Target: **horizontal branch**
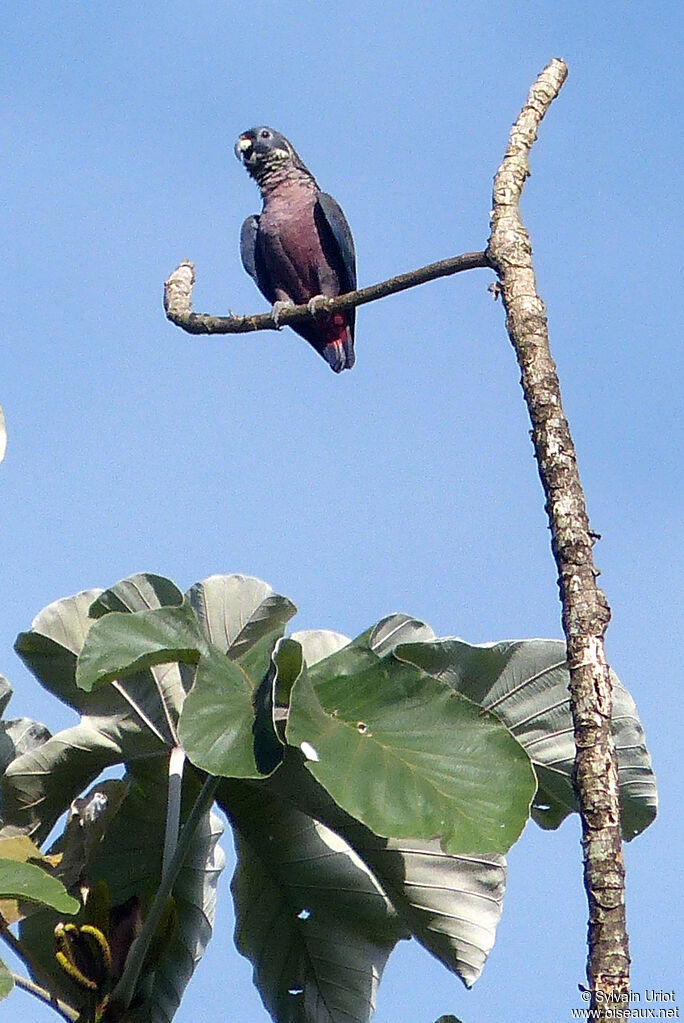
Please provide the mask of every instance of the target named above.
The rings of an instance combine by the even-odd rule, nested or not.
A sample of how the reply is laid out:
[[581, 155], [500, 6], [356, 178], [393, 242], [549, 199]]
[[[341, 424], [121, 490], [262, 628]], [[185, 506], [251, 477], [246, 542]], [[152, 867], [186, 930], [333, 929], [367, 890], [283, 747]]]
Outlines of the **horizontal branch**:
[[[221, 316], [192, 312], [192, 289], [195, 282], [194, 264], [184, 260], [164, 283], [164, 307], [169, 320], [190, 334], [229, 334], [278, 329], [282, 326], [305, 321], [313, 316], [307, 305], [287, 307], [280, 312], [277, 324], [271, 313]], [[370, 286], [318, 303], [317, 310], [329, 314], [363, 305], [441, 277], [476, 268], [492, 268], [486, 252], [471, 252], [439, 261]]]

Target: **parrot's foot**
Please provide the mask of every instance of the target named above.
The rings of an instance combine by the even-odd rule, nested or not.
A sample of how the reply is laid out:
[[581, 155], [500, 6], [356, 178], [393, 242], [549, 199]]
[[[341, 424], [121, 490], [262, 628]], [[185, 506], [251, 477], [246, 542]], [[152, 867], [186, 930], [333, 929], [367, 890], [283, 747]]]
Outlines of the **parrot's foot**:
[[311, 297], [307, 305], [308, 311], [314, 318], [321, 319], [326, 319], [329, 315], [327, 309], [328, 298], [321, 294]]
[[278, 300], [273, 305], [271, 311], [271, 315], [275, 323], [277, 329], [281, 330], [280, 318], [283, 312], [288, 309], [293, 307], [295, 303], [290, 300]]

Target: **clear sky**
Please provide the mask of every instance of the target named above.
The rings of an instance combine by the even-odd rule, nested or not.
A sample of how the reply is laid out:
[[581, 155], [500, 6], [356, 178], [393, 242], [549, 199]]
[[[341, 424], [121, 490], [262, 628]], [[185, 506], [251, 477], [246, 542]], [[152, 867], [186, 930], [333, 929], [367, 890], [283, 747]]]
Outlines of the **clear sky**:
[[[288, 135], [323, 187], [340, 201], [353, 228], [362, 285], [459, 252], [485, 247], [492, 179], [531, 81], [554, 55], [567, 60], [571, 75], [541, 129], [522, 205], [594, 529], [603, 535], [595, 553], [613, 615], [607, 643], [610, 662], [637, 701], [660, 783], [662, 816], [626, 850], [634, 990], [675, 989], [684, 1014], [679, 852], [681, 845], [681, 671], [674, 641], [681, 633], [681, 205], [681, 10], [675, 3], [310, 2], [21, 3], [4, 0], [0, 40], [3, 344], [0, 396], [10, 433], [6, 460], [0, 468], [0, 669], [16, 688], [9, 711], [34, 716], [56, 730], [72, 723], [73, 715], [37, 686], [11, 649], [15, 637], [50, 600], [145, 569], [170, 576], [183, 588], [213, 573], [237, 571], [259, 576], [299, 605], [295, 628], [328, 627], [353, 636], [389, 612], [404, 610], [471, 642], [561, 634], [554, 565], [514, 358], [484, 270], [436, 282], [363, 308], [358, 315], [356, 368], [338, 377], [292, 331], [216, 339], [191, 338], [164, 321], [162, 281], [182, 258], [196, 262], [195, 309], [214, 313], [262, 311], [267, 306], [239, 264], [238, 239], [242, 219], [259, 208], [257, 191], [231, 153], [239, 132], [264, 122]], [[569, 1019], [584, 978], [586, 918], [577, 818], [550, 834], [530, 825], [510, 855], [509, 887], [496, 947], [471, 993], [413, 943], [402, 943], [390, 960], [379, 995], [377, 1023], [430, 1023], [447, 1011], [470, 1023]], [[251, 967], [233, 949], [228, 865], [220, 890], [217, 932], [176, 1019], [254, 1023], [267, 1017], [251, 984]], [[38, 1023], [57, 1017], [20, 992], [0, 1009], [14, 1023]]]

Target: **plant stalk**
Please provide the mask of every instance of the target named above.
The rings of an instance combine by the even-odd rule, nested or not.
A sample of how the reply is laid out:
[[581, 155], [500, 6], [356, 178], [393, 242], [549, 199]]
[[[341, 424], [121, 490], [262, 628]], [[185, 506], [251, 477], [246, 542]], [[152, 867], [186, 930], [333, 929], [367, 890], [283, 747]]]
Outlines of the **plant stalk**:
[[180, 747], [174, 747], [170, 753], [169, 762], [169, 776], [166, 825], [162, 865], [162, 878], [166, 874], [177, 846], [180, 824], [182, 783], [185, 760], [185, 751]]
[[43, 1002], [51, 1007], [70, 1023], [79, 1019], [81, 1014], [75, 1009], [29, 979], [15, 972], [11, 973], [16, 986], [26, 991]]
[[149, 912], [146, 917], [141, 931], [129, 950], [122, 975], [111, 995], [110, 1005], [125, 1009], [129, 1006], [134, 995], [147, 952], [164, 912], [168, 899], [185, 860], [202, 817], [213, 803], [217, 787], [222, 779], [218, 777], [208, 776], [184, 825], [174, 853], [163, 876]]

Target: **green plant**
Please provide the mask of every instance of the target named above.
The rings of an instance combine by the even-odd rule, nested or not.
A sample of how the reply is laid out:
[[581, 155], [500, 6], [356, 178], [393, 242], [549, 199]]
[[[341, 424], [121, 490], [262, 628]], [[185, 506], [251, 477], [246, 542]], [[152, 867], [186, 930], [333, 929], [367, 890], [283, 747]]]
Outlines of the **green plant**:
[[[406, 615], [391, 615], [352, 641], [328, 630], [283, 634], [296, 607], [259, 580], [237, 575], [209, 577], [183, 595], [172, 581], [142, 573], [103, 591], [92, 590], [50, 604], [17, 640], [17, 652], [46, 688], [80, 714], [80, 723], [52, 737], [41, 726], [4, 723], [1, 841], [28, 841], [34, 870], [58, 891], [58, 899], [31, 891], [31, 908], [4, 915], [3, 934], [25, 960], [33, 979], [17, 979], [69, 1019], [170, 1021], [211, 934], [223, 856], [218, 841], [224, 827], [212, 806], [220, 807], [234, 830], [238, 860], [232, 888], [237, 921], [236, 945], [253, 963], [255, 984], [275, 1021], [370, 1019], [384, 963], [396, 942], [411, 935], [469, 986], [477, 979], [494, 941], [506, 884], [504, 853], [519, 837], [530, 814], [543, 828], [555, 828], [577, 806], [572, 779], [574, 748], [564, 643], [554, 640], [527, 640], [474, 646], [457, 639], [437, 639], [428, 626]], [[636, 708], [615, 677], [613, 731], [618, 752], [623, 833], [630, 840], [655, 817], [655, 784]], [[15, 896], [27, 846], [8, 866], [13, 882], [0, 893]], [[68, 820], [46, 859], [39, 851], [65, 812]], [[0, 995], [9, 993], [13, 977], [0, 971]], [[121, 778], [100, 778], [117, 764], [125, 769]], [[18, 940], [9, 930], [10, 920], [21, 920]]]

